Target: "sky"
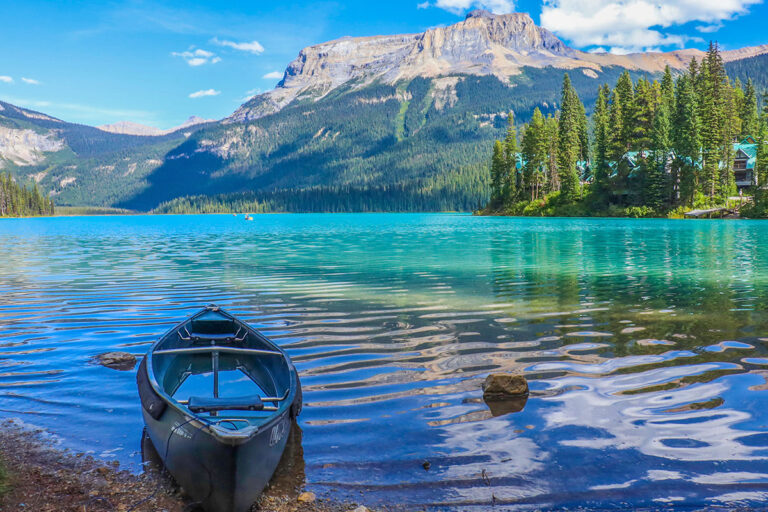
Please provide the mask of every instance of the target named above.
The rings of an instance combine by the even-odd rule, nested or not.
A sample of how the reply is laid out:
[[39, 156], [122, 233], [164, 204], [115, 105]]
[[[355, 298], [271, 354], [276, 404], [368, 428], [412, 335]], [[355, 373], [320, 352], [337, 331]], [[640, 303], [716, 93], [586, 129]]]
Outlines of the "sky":
[[710, 40], [717, 40], [725, 50], [768, 43], [768, 5], [765, 0], [388, 0], [384, 2], [359, 1], [251, 0], [163, 2], [148, 0], [113, 2], [108, 0], [84, 1], [0, 0], [0, 100], [53, 115], [67, 121], [93, 125], [130, 121], [166, 129], [178, 125], [192, 115], [215, 119], [226, 117], [251, 96], [274, 88], [286, 67], [303, 47], [342, 37], [421, 32], [432, 27], [459, 23], [470, 9], [483, 8], [497, 13], [526, 12], [574, 48], [621, 53], [636, 51], [665, 51], [683, 48], [705, 48]]

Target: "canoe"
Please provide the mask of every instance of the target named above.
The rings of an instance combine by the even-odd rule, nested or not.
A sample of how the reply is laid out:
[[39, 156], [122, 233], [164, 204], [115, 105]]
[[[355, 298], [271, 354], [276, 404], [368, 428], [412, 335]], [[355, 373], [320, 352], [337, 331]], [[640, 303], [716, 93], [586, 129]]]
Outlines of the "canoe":
[[297, 371], [285, 352], [259, 332], [215, 305], [210, 305], [174, 327], [153, 344], [139, 367], [137, 382], [147, 434], [168, 471], [187, 494], [208, 512], [246, 512], [258, 498], [273, 474], [285, 448], [292, 426], [302, 407], [301, 387]]

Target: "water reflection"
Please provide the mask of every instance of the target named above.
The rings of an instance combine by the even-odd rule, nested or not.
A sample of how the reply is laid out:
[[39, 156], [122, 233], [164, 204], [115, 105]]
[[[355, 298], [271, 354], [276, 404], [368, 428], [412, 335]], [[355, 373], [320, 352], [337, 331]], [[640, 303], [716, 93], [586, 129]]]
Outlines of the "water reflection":
[[[216, 302], [263, 330], [290, 353], [302, 375], [306, 405], [300, 421], [304, 441], [285, 485], [288, 489], [305, 480], [311, 490], [374, 505], [400, 502], [413, 507], [483, 508], [493, 503], [518, 508], [566, 507], [743, 506], [759, 506], [768, 472], [768, 411], [762, 406], [768, 378], [768, 223], [533, 219], [491, 219], [446, 215], [275, 215], [244, 224], [231, 216], [38, 219], [0, 223], [0, 412], [54, 430], [69, 446], [140, 469], [141, 453], [134, 437], [142, 424], [133, 375], [88, 364], [92, 356], [112, 349], [142, 354], [160, 333], [207, 302]], [[489, 372], [524, 373], [532, 390], [527, 402], [495, 411], [482, 402], [481, 382]]]

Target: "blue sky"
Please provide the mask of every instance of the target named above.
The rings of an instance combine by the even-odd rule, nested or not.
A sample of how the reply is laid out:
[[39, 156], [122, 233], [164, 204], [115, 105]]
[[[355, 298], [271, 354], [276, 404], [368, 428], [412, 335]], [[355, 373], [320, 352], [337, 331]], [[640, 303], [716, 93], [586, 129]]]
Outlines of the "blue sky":
[[302, 47], [340, 37], [419, 32], [431, 27], [459, 22], [470, 8], [481, 7], [498, 12], [525, 11], [575, 48], [620, 52], [644, 50], [670, 50], [682, 47], [705, 47], [708, 40], [716, 39], [727, 49], [768, 43], [768, 6], [761, 0], [549, 0], [410, 0], [325, 2], [300, 0], [204, 1], [175, 2], [137, 1], [118, 2], [100, 1], [63, 2], [32, 0], [18, 1], [0, 0], [3, 21], [0, 33], [0, 99], [45, 112], [69, 121], [95, 125], [126, 120], [166, 128], [179, 124], [192, 114], [212, 119], [226, 117], [250, 95], [273, 88], [288, 63], [295, 58]]

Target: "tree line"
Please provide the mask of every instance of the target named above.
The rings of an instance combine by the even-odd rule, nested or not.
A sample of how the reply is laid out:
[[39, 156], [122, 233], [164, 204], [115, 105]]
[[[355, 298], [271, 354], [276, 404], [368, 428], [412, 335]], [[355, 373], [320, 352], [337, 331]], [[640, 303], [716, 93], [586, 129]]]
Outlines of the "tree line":
[[599, 87], [590, 124], [582, 103], [568, 75], [564, 75], [559, 112], [545, 116], [537, 109], [518, 137], [513, 115], [509, 115], [506, 137], [494, 143], [490, 167], [491, 198], [484, 211], [517, 214], [619, 214], [633, 212], [646, 216], [665, 215], [672, 211], [696, 206], [725, 204], [728, 197], [737, 193], [733, 169], [733, 143], [750, 136], [759, 141], [756, 171], [761, 186], [768, 180], [768, 148], [762, 142], [768, 139], [768, 106], [759, 114], [757, 93], [752, 81], [731, 80], [726, 72], [717, 44], [711, 43], [701, 62], [693, 58], [687, 69], [675, 77], [668, 66], [660, 81], [641, 77], [634, 82], [628, 72], [622, 73], [613, 89], [607, 84]]
[[51, 198], [42, 195], [35, 184], [30, 188], [17, 184], [12, 178], [10, 174], [0, 174], [0, 217], [7, 216], [23, 216], [54, 215], [54, 204]]

